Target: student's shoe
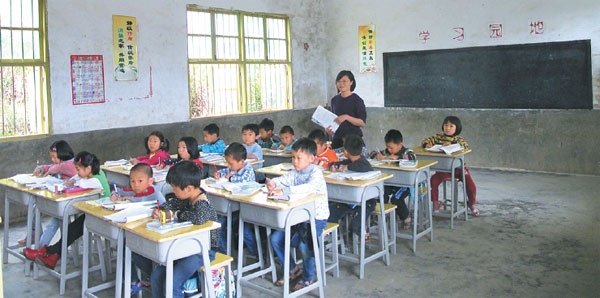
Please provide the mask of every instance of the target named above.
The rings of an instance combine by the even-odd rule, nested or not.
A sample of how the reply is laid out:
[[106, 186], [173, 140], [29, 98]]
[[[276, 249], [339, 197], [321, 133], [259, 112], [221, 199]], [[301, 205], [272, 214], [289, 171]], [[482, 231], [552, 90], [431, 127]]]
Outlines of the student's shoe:
[[[27, 237], [24, 238], [19, 240], [16, 242], [20, 245], [25, 245], [27, 240]], [[31, 242], [31, 244], [35, 244], [35, 238], [33, 238]]]
[[138, 281], [138, 282], [131, 284], [130, 296], [133, 296], [139, 293], [143, 288], [143, 287], [142, 283]]
[[36, 262], [40, 262], [47, 267], [51, 269], [54, 269], [56, 266], [57, 262], [60, 258], [60, 255], [57, 253], [53, 254], [46, 254], [39, 256], [36, 260]]
[[439, 213], [441, 208], [442, 208], [443, 204], [443, 203], [439, 201], [435, 201], [433, 207], [433, 212], [435, 213]]
[[25, 248], [23, 251], [23, 255], [29, 260], [33, 260], [37, 258], [46, 254], [46, 245], [43, 246], [43, 247], [39, 249], [35, 249]]
[[480, 213], [478, 209], [476, 208], [472, 209], [471, 212], [472, 216], [477, 217], [481, 214]]

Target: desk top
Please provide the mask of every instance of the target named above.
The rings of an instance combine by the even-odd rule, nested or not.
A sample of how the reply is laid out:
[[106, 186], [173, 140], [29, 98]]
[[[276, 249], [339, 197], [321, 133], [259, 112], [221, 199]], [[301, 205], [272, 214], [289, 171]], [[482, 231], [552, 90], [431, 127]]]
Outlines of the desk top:
[[[222, 159], [221, 160], [211, 161], [203, 161], [202, 160], [203, 164], [212, 165], [219, 167], [228, 167], [228, 165], [226, 161]], [[253, 165], [265, 162], [263, 161], [265, 160], [250, 159], [248, 159], [249, 163], [252, 165]]]
[[233, 195], [228, 191], [207, 186], [203, 179], [200, 186], [209, 193], [207, 194], [221, 197], [242, 203], [250, 204], [276, 210], [288, 210], [314, 201], [322, 197], [322, 195], [316, 194], [309, 194], [304, 198], [289, 202], [279, 201], [267, 199], [267, 195], [260, 190], [250, 196]]
[[417, 160], [417, 166], [415, 167], [400, 167], [398, 163], [394, 162], [395, 163], [374, 164], [371, 164], [373, 168], [377, 168], [395, 170], [411, 172], [411, 171], [414, 172], [419, 171], [425, 168], [430, 167], [438, 163], [438, 161], [428, 160]]
[[[101, 169], [103, 169], [105, 171], [123, 175], [128, 176], [129, 176], [130, 172], [129, 170], [125, 170], [124, 168], [119, 165], [115, 166], [109, 166], [101, 165]], [[160, 176], [162, 177], [154, 178], [154, 182], [161, 182], [166, 180], [166, 176], [164, 175]]]
[[271, 152], [270, 149], [266, 148], [263, 148], [263, 156], [272, 156], [283, 157], [287, 157], [291, 158], [292, 157], [292, 153], [291, 151], [275, 152]]
[[99, 189], [93, 189], [85, 191], [75, 193], [67, 194], [68, 193], [59, 194], [49, 191], [45, 189], [39, 189], [27, 188], [26, 186], [19, 184], [8, 178], [3, 178], [5, 179], [0, 179], [0, 185], [1, 185], [33, 195], [37, 197], [41, 197], [47, 199], [58, 202], [63, 201], [84, 197], [97, 194], [99, 194], [103, 191]]
[[442, 152], [432, 152], [428, 151], [424, 148], [420, 147], [417, 147], [412, 149], [416, 155], [429, 156], [443, 157], [450, 158], [460, 157], [472, 151], [471, 149], [464, 149], [460, 151], [455, 152], [449, 155]]
[[[116, 223], [109, 221], [108, 222], [113, 225], [141, 236], [149, 240], [160, 243], [176, 239], [182, 237], [201, 232], [208, 231], [219, 228], [221, 224], [210, 221], [202, 225], [194, 225], [187, 227], [176, 229], [172, 231], [164, 233], [160, 233], [146, 229], [146, 223], [153, 221], [151, 218], [140, 219], [140, 220], [128, 223]], [[98, 205], [90, 204], [87, 202], [76, 202], [73, 206], [81, 211], [98, 218], [102, 218], [107, 215], [113, 214], [119, 211], [107, 210]]]
[[[340, 180], [326, 177], [334, 172], [326, 170], [323, 173], [326, 183], [331, 184], [350, 186], [361, 187], [366, 187], [388, 179], [392, 178], [394, 174], [383, 173], [379, 176], [375, 178], [368, 180], [346, 180], [348, 179]], [[263, 173], [268, 175], [281, 176], [291, 171], [282, 169], [282, 166], [286, 167], [292, 165], [289, 163], [281, 163], [281, 164], [264, 167], [260, 169], [255, 170], [255, 172]]]

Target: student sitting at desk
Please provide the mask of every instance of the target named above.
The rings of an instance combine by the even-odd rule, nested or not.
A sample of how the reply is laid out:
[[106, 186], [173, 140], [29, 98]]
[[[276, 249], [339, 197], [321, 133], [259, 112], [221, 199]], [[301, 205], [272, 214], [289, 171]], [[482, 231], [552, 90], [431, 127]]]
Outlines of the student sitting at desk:
[[223, 154], [226, 148], [224, 141], [219, 138], [219, 128], [214, 122], [204, 127], [203, 132], [203, 138], [206, 143], [198, 147], [204, 153], [214, 153]]
[[[384, 138], [386, 149], [380, 152], [375, 151], [371, 153], [371, 158], [379, 160], [397, 160], [401, 159], [410, 160], [416, 160], [416, 157], [413, 151], [403, 145], [403, 137], [400, 131], [391, 128], [386, 134]], [[384, 186], [384, 198], [385, 202], [391, 201], [398, 209], [397, 214], [403, 223], [403, 229], [410, 229], [410, 225], [412, 220], [409, 216], [409, 211], [404, 200], [408, 196], [410, 195], [410, 190], [405, 187]]]
[[[465, 140], [459, 136], [462, 130], [462, 125], [459, 118], [455, 116], [449, 116], [444, 119], [442, 129], [444, 134], [437, 134], [422, 141], [422, 146], [425, 148], [429, 148], [435, 145], [440, 144], [445, 146], [458, 143], [465, 149], [468, 149], [469, 147]], [[431, 178], [431, 199], [434, 204], [434, 212], [438, 213], [443, 204], [444, 203], [438, 201], [439, 190], [439, 186], [443, 181], [451, 178], [451, 174], [449, 173], [436, 172]], [[475, 207], [476, 203], [476, 187], [468, 169], [464, 166], [465, 172], [465, 179], [466, 191], [468, 199], [468, 206], [471, 210], [473, 216], [479, 216], [479, 210]], [[462, 171], [456, 168], [455, 173], [456, 177], [462, 178]]]
[[292, 146], [296, 141], [294, 130], [289, 126], [287, 125], [282, 127], [279, 134], [281, 141], [279, 142], [273, 143], [272, 148], [272, 149], [276, 149], [290, 151], [292, 150]]
[[[170, 184], [176, 197], [170, 199], [165, 203], [160, 206], [160, 210], [171, 211], [173, 218], [182, 221], [190, 221], [195, 225], [202, 225], [209, 221], [217, 221], [217, 214], [207, 198], [205, 191], [200, 187], [200, 183], [202, 176], [202, 171], [197, 165], [190, 161], [183, 161], [173, 166], [169, 171], [166, 178], [166, 182]], [[201, 253], [199, 253], [181, 259], [175, 260], [173, 264], [173, 298], [180, 298], [184, 297], [183, 291], [185, 282], [190, 278], [204, 265]], [[155, 267], [151, 274], [152, 297], [164, 297], [165, 293], [166, 267], [161, 265]], [[211, 246], [209, 252], [209, 257], [211, 261], [215, 259], [215, 253], [218, 248], [219, 236], [219, 229], [210, 230], [210, 240]], [[158, 210], [154, 210], [153, 214], [153, 218], [158, 218], [159, 214]]]
[[[242, 135], [243, 145], [247, 152], [247, 158], [252, 159], [263, 160], [263, 154], [261, 146], [256, 143], [256, 141], [259, 137], [259, 126], [255, 124], [245, 124], [242, 129]], [[265, 178], [264, 174], [260, 173], [257, 175], [258, 180], [264, 182]], [[259, 162], [259, 164], [252, 165], [254, 169], [262, 168], [263, 164]]]
[[158, 131], [152, 131], [148, 137], [144, 140], [147, 153], [148, 154], [139, 156], [130, 160], [131, 164], [144, 163], [151, 165], [163, 165], [165, 160], [170, 159], [169, 150], [169, 143], [168, 139], [164, 137], [162, 133]]
[[[315, 158], [316, 148], [315, 142], [307, 138], [302, 138], [292, 145], [292, 162], [294, 169], [283, 176], [272, 179], [267, 179], [267, 187], [269, 191], [269, 195], [279, 196], [293, 194], [313, 193], [325, 195], [315, 202], [315, 221], [317, 238], [321, 237], [322, 231], [326, 227], [329, 214], [327, 194], [327, 189], [323, 174], [313, 163]], [[304, 273], [299, 265], [298, 267], [290, 256], [290, 280], [297, 278], [302, 272], [302, 279], [293, 289], [298, 290], [309, 285], [313, 282], [315, 270], [315, 260], [311, 242], [307, 240], [311, 238], [310, 228], [306, 222], [292, 227], [293, 233], [290, 238], [292, 247], [299, 246], [303, 256]], [[283, 267], [284, 261], [284, 250], [285, 232], [276, 230], [272, 232], [270, 239], [275, 252]], [[283, 285], [284, 281], [281, 279], [274, 284], [279, 285]]]
[[[33, 176], [40, 176], [45, 177], [49, 175], [54, 175], [61, 179], [69, 179], [77, 174], [73, 159], [74, 155], [73, 151], [67, 142], [63, 140], [60, 140], [55, 142], [50, 146], [49, 155], [53, 164], [49, 165], [37, 165], [33, 172]], [[60, 225], [60, 221], [56, 218], [52, 218], [46, 225], [42, 234], [39, 246], [48, 245], [54, 236]], [[17, 241], [20, 244], [26, 244], [27, 237]]]
[[[347, 159], [330, 164], [330, 170], [343, 172], [347, 170], [358, 172], [363, 172], [374, 171], [371, 165], [368, 161], [362, 154], [363, 141], [358, 135], [347, 135], [344, 140], [343, 149], [344, 147], [344, 155]], [[361, 217], [360, 219], [361, 207], [357, 205], [351, 205], [343, 203], [332, 203], [329, 208], [331, 214], [327, 222], [337, 223], [344, 217], [350, 214], [354, 214], [352, 221], [352, 230], [356, 235], [360, 235]], [[367, 219], [370, 215], [374, 210], [376, 204], [376, 200], [368, 200], [366, 203], [366, 208], [365, 213]], [[367, 240], [369, 237], [369, 233], [367, 233]]]
[[260, 122], [259, 126], [259, 130], [260, 138], [257, 139], [258, 144], [263, 148], [271, 148], [274, 142], [280, 142], [280, 138], [273, 133], [274, 127], [274, 122], [267, 117]]
[[[245, 148], [241, 144], [234, 142], [225, 150], [225, 157], [228, 167], [220, 170], [215, 173], [215, 178], [226, 178], [231, 182], [236, 183], [251, 182], [255, 182], [255, 174], [252, 165], [246, 161], [247, 153]], [[256, 239], [254, 233], [254, 227], [250, 224], [244, 224], [244, 242], [253, 256], [257, 256], [257, 248]], [[221, 232], [219, 252], [226, 254], [227, 252], [227, 217], [220, 217], [221, 228]], [[239, 212], [234, 212], [232, 215], [232, 223], [237, 223], [239, 219]]]
[[338, 161], [338, 157], [332, 149], [330, 149], [327, 143], [327, 137], [323, 131], [319, 129], [315, 129], [308, 136], [308, 138], [314, 141], [316, 145], [317, 149], [316, 153], [317, 153], [315, 160], [315, 164], [320, 166], [324, 168], [329, 168], [330, 163]]
[[[88, 152], [82, 151], [75, 156], [75, 167], [78, 174], [65, 182], [65, 186], [71, 187], [76, 186], [81, 188], [96, 189], [101, 189], [104, 191], [99, 197], [105, 197], [110, 195], [110, 189], [104, 173], [100, 168], [100, 163], [96, 156]], [[58, 242], [50, 246], [43, 246], [39, 249], [33, 249], [25, 248], [24, 253], [25, 257], [30, 260], [35, 260], [40, 262], [49, 268], [53, 269], [61, 256], [62, 238]], [[83, 235], [83, 227], [85, 215], [81, 215], [69, 224], [68, 231], [67, 245], [69, 246], [77, 239]]]

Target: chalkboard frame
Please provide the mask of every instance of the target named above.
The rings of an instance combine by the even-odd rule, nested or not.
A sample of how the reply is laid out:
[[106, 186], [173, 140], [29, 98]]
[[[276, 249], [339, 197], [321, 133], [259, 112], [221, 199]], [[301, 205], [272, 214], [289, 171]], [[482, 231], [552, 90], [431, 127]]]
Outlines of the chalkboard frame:
[[[591, 51], [591, 40], [576, 40], [574, 41], [535, 43], [430, 50], [383, 53], [384, 85], [384, 107], [439, 108], [511, 109], [593, 109], [593, 97]], [[430, 80], [419, 83], [416, 72], [422, 71], [423, 77], [436, 76], [435, 66], [425, 65], [419, 69], [414, 65], [409, 64], [407, 68], [416, 70], [410, 74], [402, 73], [403, 83], [413, 84], [402, 90], [408, 92], [399, 92], [398, 80], [391, 79], [393, 74], [396, 79], [400, 70], [393, 68], [405, 66], [413, 61], [427, 62], [442, 57], [451, 56], [463, 58], [467, 55], [482, 58], [485, 53], [490, 57], [497, 57], [502, 63], [501, 68], [508, 68], [509, 73], [489, 74], [500, 80], [487, 80], [482, 84], [490, 84], [488, 89], [472, 87], [473, 84], [465, 83], [465, 88], [460, 89], [447, 83], [455, 77], [458, 82], [463, 82], [466, 78], [460, 76], [473, 76], [473, 72], [468, 73], [471, 69], [464, 69], [465, 73], [460, 73], [461, 69], [450, 72], [459, 65], [442, 65], [446, 70], [438, 68], [440, 77], [438, 81]], [[543, 78], [538, 78], [538, 82], [531, 82], [532, 78], [520, 72], [512, 73], [512, 68], [520, 68], [521, 64], [517, 66], [504, 65], [504, 63], [517, 63], [508, 56], [519, 51], [535, 53], [556, 51], [559, 55], [568, 50], [577, 52], [576, 58], [577, 70], [576, 77], [566, 77], [580, 84], [565, 84], [564, 80], [553, 82]], [[521, 88], [528, 88], [535, 89], [535, 86], [544, 86], [544, 88], [557, 88], [559, 92], [539, 91], [548, 89], [526, 90], [530, 95], [535, 92], [542, 93], [546, 92], [546, 97], [536, 98], [537, 94], [527, 98], [521, 93], [511, 95], [508, 101], [498, 90], [507, 86], [515, 86], [515, 75], [523, 75], [523, 86], [519, 85], [514, 90]], [[544, 69], [551, 67], [553, 58], [549, 57], [550, 61], [537, 61], [541, 65], [533, 64], [528, 67], [534, 67], [538, 66]], [[465, 90], [470, 93], [460, 99], [469, 99], [469, 102], [458, 100], [456, 96]], [[564, 94], [575, 94], [574, 99], [560, 100]], [[486, 70], [496, 70], [487, 66]], [[561, 72], [560, 76], [565, 77], [565, 73]], [[557, 67], [566, 67], [557, 63]], [[521, 60], [527, 62], [528, 57]], [[564, 88], [574, 88], [568, 91]], [[561, 79], [550, 76], [555, 80]]]

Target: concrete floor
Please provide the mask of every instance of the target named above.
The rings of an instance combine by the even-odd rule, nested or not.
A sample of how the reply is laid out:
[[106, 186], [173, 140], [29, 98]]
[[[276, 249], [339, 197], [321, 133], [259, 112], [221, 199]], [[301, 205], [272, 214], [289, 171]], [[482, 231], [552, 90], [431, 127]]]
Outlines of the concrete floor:
[[[367, 265], [365, 280], [357, 279], [357, 266], [342, 262], [340, 279], [329, 277], [325, 292], [327, 297], [528, 297], [598, 297], [600, 270], [600, 206], [600, 179], [596, 176], [580, 176], [494, 171], [471, 169], [478, 188], [478, 199], [481, 216], [467, 221], [459, 220], [455, 222], [455, 228], [450, 231], [448, 219], [434, 218], [434, 242], [423, 239], [418, 242], [418, 252], [414, 256], [407, 241], [399, 240], [398, 254], [392, 257], [392, 265], [387, 267], [380, 260]], [[23, 266], [14, 258], [9, 258], [9, 263], [4, 265], [4, 297], [59, 297], [57, 280], [43, 273], [37, 281], [23, 275]], [[80, 297], [80, 278], [67, 282], [67, 297]], [[10, 240], [14, 241], [24, 235], [24, 228], [22, 224], [12, 231]], [[264, 297], [255, 291], [244, 288], [244, 297]], [[100, 297], [113, 297], [114, 289], [100, 293]], [[100, 278], [98, 273], [91, 276], [92, 280]]]

